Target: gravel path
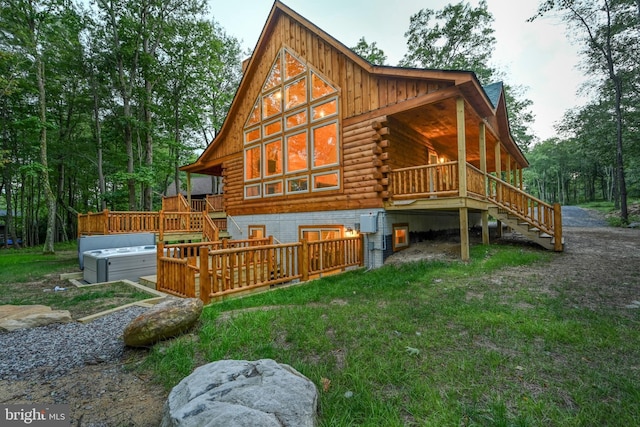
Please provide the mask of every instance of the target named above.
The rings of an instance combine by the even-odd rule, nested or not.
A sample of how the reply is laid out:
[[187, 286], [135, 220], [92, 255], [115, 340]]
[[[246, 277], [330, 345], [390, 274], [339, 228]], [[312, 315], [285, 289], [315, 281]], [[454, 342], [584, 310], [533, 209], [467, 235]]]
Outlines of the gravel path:
[[597, 212], [588, 210], [575, 206], [562, 206], [562, 219], [563, 227], [606, 227], [608, 224]]
[[77, 367], [118, 360], [124, 351], [124, 344], [121, 338], [123, 330], [130, 321], [147, 309], [134, 306], [104, 316], [88, 323], [73, 322], [62, 324], [54, 324], [42, 327], [0, 333], [0, 380], [19, 380], [35, 378], [41, 381], [55, 379], [66, 374]]

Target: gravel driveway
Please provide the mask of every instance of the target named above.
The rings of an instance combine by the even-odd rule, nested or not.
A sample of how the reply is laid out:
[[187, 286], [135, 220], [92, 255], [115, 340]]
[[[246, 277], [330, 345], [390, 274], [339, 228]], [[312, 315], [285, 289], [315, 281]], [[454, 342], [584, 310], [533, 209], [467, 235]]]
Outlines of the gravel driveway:
[[562, 206], [562, 221], [563, 227], [607, 227], [607, 222], [595, 211], [588, 210], [575, 206]]

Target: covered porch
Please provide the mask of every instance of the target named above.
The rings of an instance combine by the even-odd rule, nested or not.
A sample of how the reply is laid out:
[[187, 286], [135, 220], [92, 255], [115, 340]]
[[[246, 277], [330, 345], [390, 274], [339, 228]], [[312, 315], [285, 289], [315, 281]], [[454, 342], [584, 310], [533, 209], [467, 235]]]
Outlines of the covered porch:
[[500, 223], [504, 223], [547, 249], [558, 251], [563, 250], [560, 207], [548, 204], [526, 193], [523, 182], [522, 169], [528, 166], [528, 162], [510, 135], [501, 87], [498, 98], [493, 99], [497, 113], [486, 101], [475, 95], [478, 91], [466, 91], [462, 85], [432, 96], [424, 98], [411, 108], [400, 109], [378, 119], [372, 126], [377, 132], [374, 161], [378, 183], [376, 189], [380, 195], [387, 211], [411, 210], [416, 211], [440, 210], [458, 212], [461, 244], [461, 259], [469, 259], [469, 212], [481, 212], [483, 241], [487, 244], [489, 239], [488, 227], [490, 215]]

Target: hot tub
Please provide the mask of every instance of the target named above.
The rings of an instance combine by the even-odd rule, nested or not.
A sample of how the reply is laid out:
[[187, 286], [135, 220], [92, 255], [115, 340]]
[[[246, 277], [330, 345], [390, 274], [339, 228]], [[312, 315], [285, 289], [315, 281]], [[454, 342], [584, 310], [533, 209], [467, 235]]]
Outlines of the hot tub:
[[138, 246], [95, 250], [83, 252], [84, 264], [84, 280], [89, 283], [99, 283], [126, 279], [133, 281], [138, 281], [143, 276], [156, 274], [157, 264], [156, 252], [157, 250], [155, 245], [149, 245], [145, 246]]

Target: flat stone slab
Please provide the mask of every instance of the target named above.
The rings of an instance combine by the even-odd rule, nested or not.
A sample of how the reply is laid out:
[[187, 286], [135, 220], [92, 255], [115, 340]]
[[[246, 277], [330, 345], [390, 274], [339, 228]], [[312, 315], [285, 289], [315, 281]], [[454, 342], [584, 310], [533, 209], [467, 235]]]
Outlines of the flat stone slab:
[[2, 305], [0, 308], [0, 330], [8, 331], [45, 326], [54, 323], [67, 323], [73, 320], [68, 310], [54, 310], [50, 307], [42, 305]]

